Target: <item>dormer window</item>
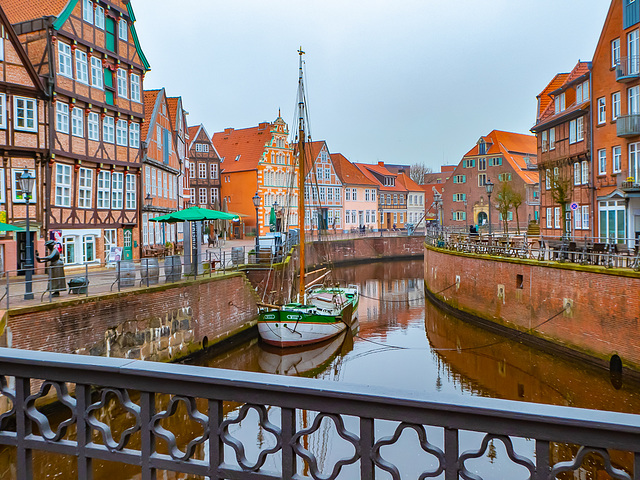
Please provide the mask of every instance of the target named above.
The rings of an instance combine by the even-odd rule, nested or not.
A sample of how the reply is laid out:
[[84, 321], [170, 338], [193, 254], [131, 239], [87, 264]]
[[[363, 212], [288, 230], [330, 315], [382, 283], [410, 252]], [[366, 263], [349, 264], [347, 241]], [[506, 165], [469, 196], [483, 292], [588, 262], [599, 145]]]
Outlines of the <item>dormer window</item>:
[[565, 93], [556, 96], [554, 100], [555, 104], [555, 113], [559, 113], [565, 110], [566, 106], [565, 105]]
[[487, 145], [483, 139], [481, 139], [478, 144], [479, 154], [480, 155], [485, 155], [487, 151]]
[[239, 161], [239, 160], [241, 156], [241, 154], [238, 154], [235, 159], [235, 161]]

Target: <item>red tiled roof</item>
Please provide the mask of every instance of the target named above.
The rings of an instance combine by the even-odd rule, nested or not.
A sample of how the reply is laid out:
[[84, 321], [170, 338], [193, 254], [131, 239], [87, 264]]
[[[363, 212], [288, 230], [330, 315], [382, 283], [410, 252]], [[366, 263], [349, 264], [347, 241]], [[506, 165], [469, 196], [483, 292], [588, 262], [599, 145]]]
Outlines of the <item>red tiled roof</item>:
[[220, 156], [221, 160], [224, 158], [221, 168], [227, 173], [252, 170], [256, 170], [259, 162], [265, 151], [266, 144], [271, 140], [271, 124], [267, 122], [267, 128], [261, 128], [260, 126], [241, 129], [226, 129], [225, 131], [214, 133], [212, 140], [213, 144]]
[[[305, 167], [305, 172], [309, 173], [312, 169], [318, 156], [319, 156], [322, 149], [326, 142], [324, 141], [314, 141], [312, 142], [306, 143]], [[328, 146], [327, 151], [328, 153]]]
[[176, 130], [175, 129], [177, 124], [177, 112], [180, 101], [180, 97], [167, 97], [168, 110], [171, 121], [172, 129]]
[[567, 73], [560, 73], [555, 76], [552, 80], [545, 88], [537, 97], [539, 101], [538, 111], [537, 113], [538, 119], [542, 118], [545, 113], [549, 108], [551, 106], [553, 106], [553, 97], [549, 94], [562, 86], [565, 82], [569, 74]]
[[574, 68], [570, 73], [564, 82], [563, 87], [569, 84], [576, 79], [590, 72], [590, 68], [591, 64], [590, 62], [578, 62]]
[[395, 186], [387, 186], [383, 184], [374, 176], [373, 171], [381, 175], [396, 177], [398, 176], [392, 173], [383, 166], [379, 165], [364, 164], [358, 163], [353, 164], [368, 178], [374, 182], [378, 185], [379, 190], [384, 191], [392, 191], [407, 192], [406, 188], [396, 182]]
[[14, 24], [47, 16], [51, 16], [58, 17], [63, 11], [68, 3], [74, 0], [33, 0], [29, 1], [21, 0], [2, 0], [2, 7], [11, 23]]
[[374, 182], [368, 178], [353, 164], [345, 157], [341, 153], [331, 154], [331, 158], [337, 175], [341, 182], [346, 185], [372, 185], [377, 186], [379, 182]]
[[410, 176], [404, 173], [399, 173], [397, 177], [397, 181], [405, 187], [409, 191], [421, 191], [424, 189], [409, 177]]
[[[557, 116], [564, 116], [573, 111], [585, 109], [586, 110], [590, 106], [589, 101], [577, 104], [568, 105], [566, 109], [556, 114], [553, 99], [553, 97], [549, 94], [554, 91], [560, 91], [564, 90], [570, 86], [572, 81], [590, 72], [590, 62], [578, 62], [570, 74], [561, 74], [565, 76], [563, 83], [555, 89], [543, 92], [549, 101], [545, 109], [540, 112], [537, 119], [536, 125], [545, 123]], [[542, 99], [542, 94], [538, 97]]]
[[145, 114], [141, 129], [141, 139], [146, 140], [148, 135], [149, 125], [152, 120], [153, 110], [154, 110], [157, 98], [161, 90], [143, 90], [144, 104], [144, 108]]

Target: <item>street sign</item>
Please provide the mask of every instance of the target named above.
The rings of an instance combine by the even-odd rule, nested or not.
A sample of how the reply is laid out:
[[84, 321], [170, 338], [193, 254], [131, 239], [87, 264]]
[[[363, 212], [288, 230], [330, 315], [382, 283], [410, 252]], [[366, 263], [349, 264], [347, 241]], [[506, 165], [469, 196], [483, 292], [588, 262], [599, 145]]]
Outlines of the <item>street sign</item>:
[[575, 210], [574, 211], [578, 209], [579, 205], [577, 203], [573, 202], [570, 206], [571, 210]]

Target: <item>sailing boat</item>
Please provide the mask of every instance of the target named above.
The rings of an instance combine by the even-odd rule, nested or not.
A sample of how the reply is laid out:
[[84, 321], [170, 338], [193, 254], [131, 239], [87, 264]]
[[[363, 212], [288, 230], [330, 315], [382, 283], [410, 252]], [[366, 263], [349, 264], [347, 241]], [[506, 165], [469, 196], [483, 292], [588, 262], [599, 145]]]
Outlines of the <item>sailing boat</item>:
[[304, 190], [306, 174], [305, 170], [306, 104], [303, 80], [303, 59], [304, 52], [299, 49], [298, 118], [298, 185], [299, 189], [298, 202], [300, 233], [300, 281], [298, 302], [287, 304], [279, 308], [273, 308], [261, 312], [258, 321], [258, 331], [263, 341], [269, 344], [282, 347], [306, 345], [324, 341], [340, 334], [354, 325], [359, 299], [359, 290], [354, 284], [347, 287], [314, 285], [310, 291], [305, 284], [305, 205]]

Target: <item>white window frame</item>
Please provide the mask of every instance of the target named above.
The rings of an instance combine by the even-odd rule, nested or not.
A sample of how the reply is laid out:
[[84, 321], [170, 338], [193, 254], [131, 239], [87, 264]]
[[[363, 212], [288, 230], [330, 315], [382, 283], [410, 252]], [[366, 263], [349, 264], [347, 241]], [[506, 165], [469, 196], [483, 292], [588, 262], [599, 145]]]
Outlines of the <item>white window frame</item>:
[[584, 159], [581, 163], [581, 182], [584, 186], [585, 185], [589, 183], [589, 162], [585, 160]]
[[[82, 235], [82, 263], [90, 263], [96, 261], [96, 253], [95, 236], [90, 234], [88, 235]], [[89, 245], [93, 246], [91, 249], [92, 254], [90, 258], [87, 254]]]
[[615, 121], [619, 117], [621, 113], [620, 92], [615, 92], [613, 93], [612, 94], [612, 121]]
[[55, 173], [55, 195], [54, 202], [55, 206], [64, 207], [70, 207], [71, 205], [72, 168], [70, 165], [57, 163]]
[[628, 105], [628, 114], [633, 115], [640, 114], [640, 86], [636, 86], [628, 88], [628, 99], [627, 97]]
[[211, 201], [211, 205], [215, 205], [219, 197], [218, 192], [218, 188], [210, 188]]
[[561, 209], [560, 207], [554, 207], [554, 228], [557, 229], [562, 228]]
[[554, 150], [555, 148], [555, 127], [553, 127], [549, 129], [549, 150]]
[[107, 170], [103, 170], [98, 173], [97, 178], [97, 194], [96, 209], [109, 209], [111, 202], [111, 191], [110, 187], [111, 179], [111, 172]]
[[601, 175], [605, 175], [607, 171], [606, 149], [599, 149], [598, 152], [598, 174]]
[[[12, 199], [14, 204], [17, 203], [27, 203], [23, 197], [20, 182], [20, 178], [23, 173], [25, 169], [23, 168], [11, 168], [12, 184], [12, 190], [13, 194]], [[35, 187], [31, 193], [30, 199], [30, 203], [33, 204], [37, 202], [37, 188]], [[36, 169], [27, 169], [30, 174], [35, 177], [36, 175]]]
[[84, 84], [89, 84], [88, 61], [86, 52], [76, 48], [75, 53], [76, 79], [80, 82]]
[[156, 177], [158, 172], [157, 172], [155, 168], [151, 167], [151, 195], [156, 196], [157, 192], [157, 181]]
[[583, 205], [582, 207], [581, 205], [582, 215], [582, 229], [587, 231], [590, 227], [589, 214], [589, 205]]
[[87, 119], [87, 132], [89, 140], [98, 141], [100, 140], [100, 131], [99, 114], [95, 112], [89, 112]]
[[218, 179], [218, 164], [216, 163], [211, 163], [210, 166], [210, 177], [213, 181], [214, 180]]
[[7, 125], [6, 103], [6, 95], [2, 93], [0, 93], [0, 129], [6, 129]]
[[574, 228], [576, 230], [581, 230], [582, 228], [582, 212], [580, 206], [575, 210], [573, 210]]
[[[14, 96], [14, 117], [13, 128], [16, 130], [22, 131], [37, 132], [38, 120], [37, 110], [38, 110], [37, 100], [26, 97]], [[23, 113], [21, 115], [21, 109]]]
[[127, 120], [122, 119], [118, 119], [116, 125], [116, 144], [120, 146], [128, 146], [128, 124]]
[[119, 39], [126, 41], [128, 41], [128, 23], [126, 19], [122, 18], [121, 17], [118, 23], [118, 35]]
[[613, 147], [612, 148], [612, 169], [613, 173], [620, 173], [621, 171], [621, 146], [615, 146]]
[[140, 76], [136, 74], [130, 73], [130, 94], [131, 100], [137, 102], [141, 102], [141, 89]]
[[71, 48], [68, 44], [58, 41], [58, 73], [63, 76], [70, 78], [73, 78]]
[[85, 209], [90, 209], [92, 205], [93, 177], [93, 170], [81, 167], [78, 172], [78, 208]]
[[94, 25], [98, 28], [104, 30], [105, 28], [105, 19], [104, 8], [96, 4], [94, 20]]
[[617, 38], [611, 41], [611, 67], [614, 68], [617, 66], [620, 61], [620, 38]]
[[56, 101], [56, 131], [63, 133], [69, 133], [69, 105], [66, 103], [60, 101]]
[[115, 140], [115, 134], [114, 117], [108, 116], [103, 117], [103, 130], [102, 135], [104, 143], [109, 143], [113, 144]]
[[134, 210], [137, 208], [136, 203], [136, 175], [132, 174], [126, 174], [126, 199], [125, 208], [128, 210]]
[[581, 181], [581, 167], [579, 162], [575, 162], [573, 165], [573, 169], [574, 185], [580, 185]]
[[83, 20], [87, 22], [88, 23], [93, 24], [93, 16], [94, 18], [93, 11], [94, 13], [93, 6], [93, 2], [90, 0], [83, 0]]
[[124, 174], [121, 172], [113, 172], [111, 181], [112, 185], [112, 202], [111, 200], [113, 210], [122, 210], [123, 206], [123, 198], [124, 178]]
[[126, 69], [118, 68], [117, 71], [117, 91], [118, 97], [123, 98], [128, 98], [127, 73]]
[[129, 125], [129, 146], [133, 148], [140, 148], [140, 124], [136, 122], [131, 122]]
[[84, 138], [84, 113], [82, 109], [78, 107], [74, 107], [71, 112], [72, 134], [74, 136]]
[[198, 165], [198, 179], [207, 179], [207, 164], [203, 162], [199, 162]]
[[208, 203], [207, 200], [208, 196], [207, 194], [207, 190], [208, 189], [200, 187], [202, 188], [199, 188], [199, 194], [198, 198], [200, 206], [201, 205], [205, 205]]
[[550, 229], [553, 228], [553, 208], [551, 207], [547, 207], [546, 210], [545, 222], [546, 228]]
[[599, 125], [607, 123], [606, 122], [606, 98], [604, 97], [600, 97], [597, 101], [597, 107], [598, 123]]
[[91, 85], [95, 88], [104, 89], [104, 72], [101, 59], [94, 54], [91, 58]]

